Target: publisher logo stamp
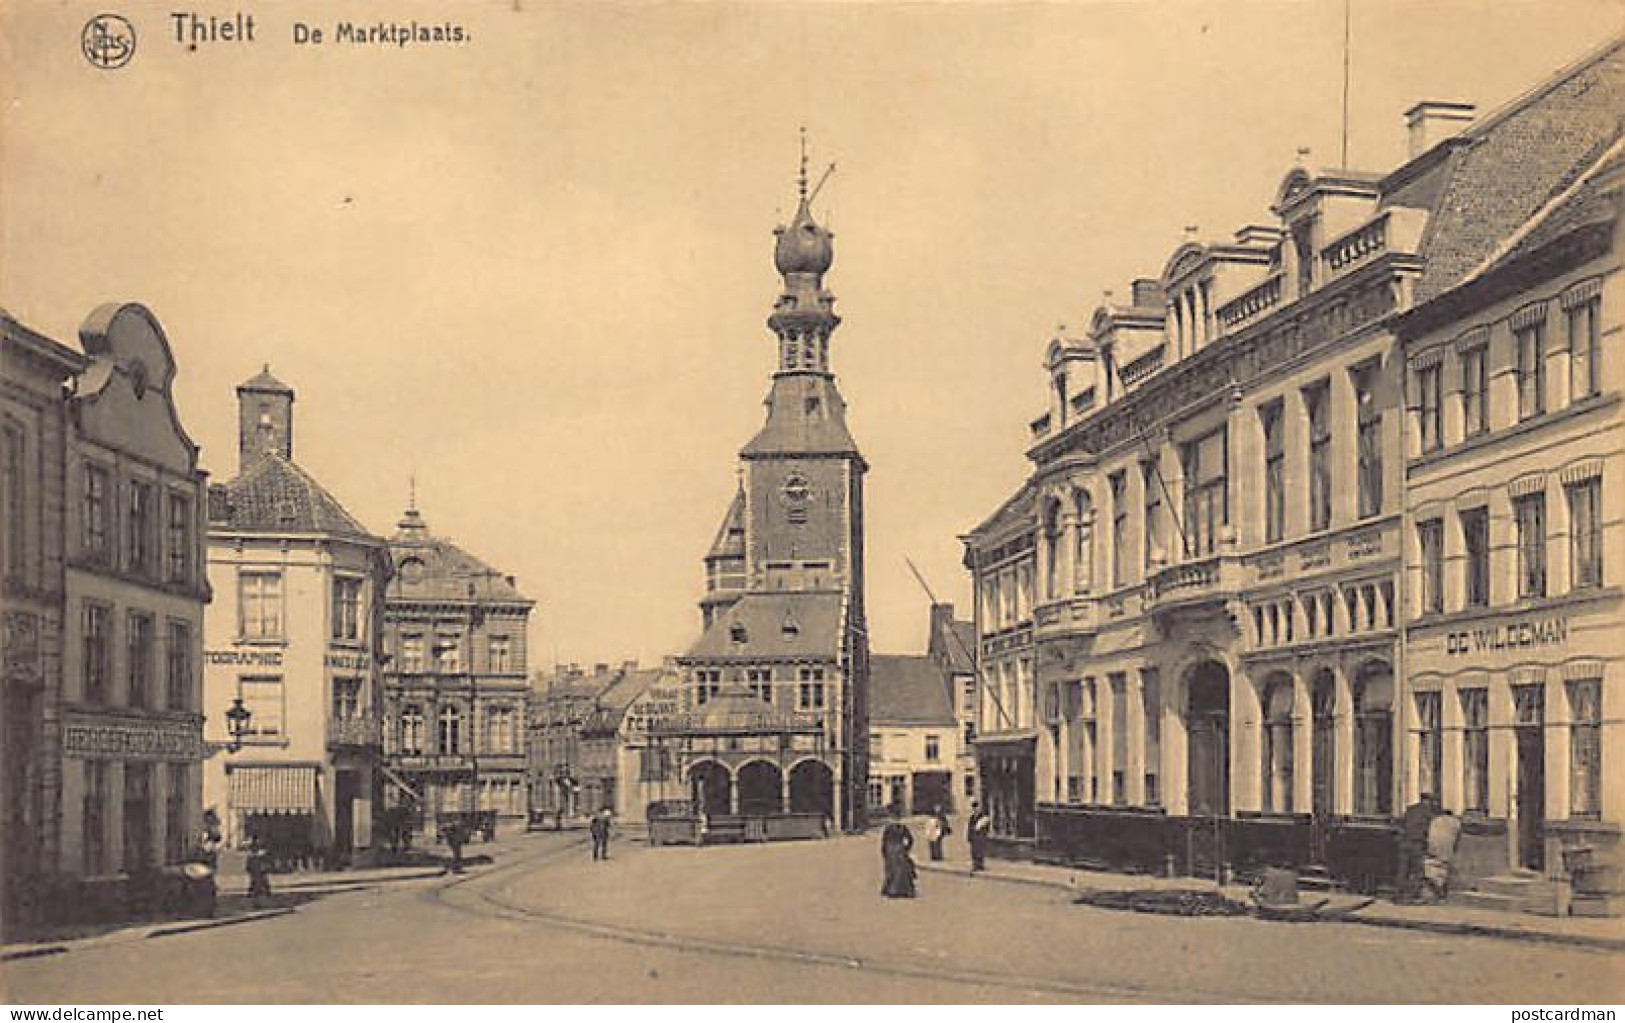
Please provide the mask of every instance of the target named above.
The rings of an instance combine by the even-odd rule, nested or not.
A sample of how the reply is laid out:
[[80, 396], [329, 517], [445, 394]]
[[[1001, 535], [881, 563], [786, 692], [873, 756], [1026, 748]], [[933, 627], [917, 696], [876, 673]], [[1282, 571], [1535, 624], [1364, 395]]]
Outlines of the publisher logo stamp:
[[91, 18], [85, 25], [81, 35], [81, 50], [91, 65], [104, 70], [118, 69], [129, 63], [135, 51], [136, 37], [132, 24], [119, 14], [104, 13]]

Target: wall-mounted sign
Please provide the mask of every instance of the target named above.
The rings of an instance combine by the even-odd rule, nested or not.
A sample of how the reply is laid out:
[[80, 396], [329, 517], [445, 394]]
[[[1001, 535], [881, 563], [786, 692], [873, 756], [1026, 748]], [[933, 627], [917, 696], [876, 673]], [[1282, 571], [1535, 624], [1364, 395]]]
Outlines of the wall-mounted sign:
[[1489, 653], [1549, 646], [1563, 645], [1567, 639], [1568, 621], [1564, 618], [1536, 619], [1449, 633], [1446, 638], [1446, 652], [1451, 655]]
[[1381, 553], [1383, 548], [1383, 533], [1377, 529], [1372, 529], [1348, 536], [1346, 543], [1347, 557], [1352, 560], [1373, 556]]
[[364, 669], [370, 666], [370, 656], [365, 653], [353, 651], [328, 651], [324, 658], [324, 664], [330, 668], [353, 669]]
[[283, 662], [283, 652], [278, 649], [234, 649], [230, 650], [205, 650], [205, 662], [212, 665], [270, 667], [281, 667]]
[[63, 744], [66, 755], [81, 758], [105, 758], [159, 760], [192, 760], [201, 757], [201, 739], [199, 725], [189, 722], [158, 721], [77, 722], [68, 721], [63, 728]]

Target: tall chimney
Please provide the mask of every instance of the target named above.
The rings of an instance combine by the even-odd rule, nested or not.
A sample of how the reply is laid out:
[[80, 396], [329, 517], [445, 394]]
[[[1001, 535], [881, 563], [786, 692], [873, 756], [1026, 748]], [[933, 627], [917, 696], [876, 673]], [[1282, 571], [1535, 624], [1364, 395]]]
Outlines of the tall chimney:
[[1413, 159], [1445, 140], [1461, 134], [1473, 121], [1476, 109], [1473, 104], [1439, 101], [1421, 101], [1405, 113], [1409, 137], [1409, 157]]

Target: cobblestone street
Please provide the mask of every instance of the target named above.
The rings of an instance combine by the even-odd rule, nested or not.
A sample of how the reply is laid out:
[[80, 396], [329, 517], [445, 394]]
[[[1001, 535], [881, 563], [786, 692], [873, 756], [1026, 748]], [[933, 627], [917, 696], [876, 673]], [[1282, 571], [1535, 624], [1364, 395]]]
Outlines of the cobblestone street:
[[1440, 936], [1342, 924], [1272, 924], [1249, 919], [1179, 919], [1075, 907], [1064, 892], [985, 878], [923, 874], [919, 899], [893, 902], [878, 897], [879, 854], [873, 838], [738, 847], [653, 849], [621, 841], [608, 862], [592, 863], [577, 834], [517, 837], [498, 843], [493, 866], [462, 877], [410, 881], [321, 899], [288, 916], [214, 930], [6, 963], [0, 977], [6, 999], [21, 1002], [706, 1002], [1022, 1002], [1027, 1001], [1618, 1002], [1625, 994], [1614, 954], [1483, 938]]

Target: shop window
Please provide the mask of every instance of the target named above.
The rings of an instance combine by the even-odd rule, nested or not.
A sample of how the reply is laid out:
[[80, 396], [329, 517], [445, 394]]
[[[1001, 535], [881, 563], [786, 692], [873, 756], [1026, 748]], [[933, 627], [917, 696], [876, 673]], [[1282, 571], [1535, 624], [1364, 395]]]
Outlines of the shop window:
[[1567, 686], [1570, 709], [1570, 816], [1580, 818], [1595, 818], [1600, 815], [1602, 779], [1601, 704], [1601, 683], [1599, 679], [1570, 681]]
[[99, 760], [79, 761], [83, 766], [85, 786], [81, 809], [82, 849], [83, 873], [88, 876], [102, 875], [108, 870], [107, 856], [108, 762]]
[[1486, 813], [1489, 805], [1489, 754], [1488, 691], [1484, 687], [1459, 690], [1463, 721], [1463, 786], [1465, 809], [1470, 812]]
[[186, 807], [189, 765], [183, 762], [174, 762], [167, 765], [165, 809], [165, 863], [172, 864], [183, 862], [190, 851], [190, 841], [189, 822]]
[[153, 863], [152, 820], [152, 764], [135, 761], [125, 761], [123, 765], [123, 795], [122, 806], [123, 828], [123, 870], [133, 872]]
[[1373, 665], [1363, 669], [1356, 677], [1353, 692], [1355, 719], [1355, 745], [1354, 812], [1359, 815], [1386, 816], [1391, 812], [1392, 764], [1392, 673], [1386, 665]]
[[1418, 780], [1419, 792], [1439, 797], [1442, 792], [1442, 697], [1438, 691], [1416, 693]]

